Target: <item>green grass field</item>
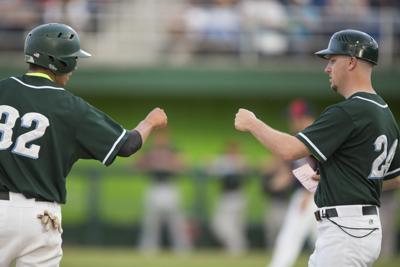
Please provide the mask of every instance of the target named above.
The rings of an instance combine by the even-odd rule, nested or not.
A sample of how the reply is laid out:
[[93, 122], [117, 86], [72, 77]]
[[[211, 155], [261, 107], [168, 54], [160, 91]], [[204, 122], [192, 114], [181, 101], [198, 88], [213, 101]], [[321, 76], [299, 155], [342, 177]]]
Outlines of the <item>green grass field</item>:
[[[245, 256], [235, 257], [228, 256], [220, 251], [204, 251], [196, 252], [190, 255], [183, 255], [179, 256], [166, 252], [151, 256], [147, 255], [143, 255], [134, 249], [120, 248], [93, 248], [71, 247], [66, 247], [64, 250], [64, 255], [61, 266], [66, 267], [76, 267], [78, 266], [93, 267], [174, 267], [264, 267], [268, 262], [271, 254], [260, 251], [251, 252]], [[400, 256], [394, 259], [380, 259], [373, 267], [396, 267], [400, 266]], [[293, 267], [307, 266], [308, 255], [303, 254]]]

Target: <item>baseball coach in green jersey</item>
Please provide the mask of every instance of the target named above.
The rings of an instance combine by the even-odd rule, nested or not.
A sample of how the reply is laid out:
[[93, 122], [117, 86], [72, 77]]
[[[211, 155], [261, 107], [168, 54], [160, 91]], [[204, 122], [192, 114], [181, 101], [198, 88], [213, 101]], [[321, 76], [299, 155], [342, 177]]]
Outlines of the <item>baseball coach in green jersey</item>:
[[63, 88], [76, 68], [78, 58], [87, 58], [91, 55], [81, 49], [78, 34], [70, 27], [64, 24], [52, 23], [38, 26], [27, 35], [24, 49], [26, 62], [30, 65], [28, 72], [20, 77], [11, 77], [0, 81], [0, 266], [5, 267], [16, 261], [16, 266], [59, 266], [62, 257], [61, 216], [60, 204], [66, 203], [66, 178], [74, 163], [79, 159], [95, 159], [107, 166], [111, 164], [117, 156], [127, 157], [139, 150], [148, 136], [154, 129], [166, 126], [168, 118], [162, 109], [156, 107], [133, 130], [127, 130], [107, 115]]
[[319, 176], [319, 182], [315, 196], [315, 201], [318, 208], [314, 213], [318, 224], [318, 235], [314, 251], [309, 260], [309, 266], [328, 267], [372, 266], [378, 257], [380, 252], [382, 233], [379, 215], [380, 197], [382, 189], [398, 188], [399, 184], [400, 167], [399, 128], [389, 107], [373, 88], [371, 80], [372, 69], [378, 62], [378, 44], [371, 36], [364, 32], [353, 30], [345, 30], [334, 33], [327, 48], [315, 53], [328, 61], [325, 71], [329, 78], [331, 88], [345, 98], [342, 102], [327, 107], [314, 123], [294, 136], [275, 130], [258, 119], [251, 111], [239, 109], [234, 122], [237, 130], [251, 132], [265, 147], [286, 160], [293, 160], [310, 155], [318, 161]]

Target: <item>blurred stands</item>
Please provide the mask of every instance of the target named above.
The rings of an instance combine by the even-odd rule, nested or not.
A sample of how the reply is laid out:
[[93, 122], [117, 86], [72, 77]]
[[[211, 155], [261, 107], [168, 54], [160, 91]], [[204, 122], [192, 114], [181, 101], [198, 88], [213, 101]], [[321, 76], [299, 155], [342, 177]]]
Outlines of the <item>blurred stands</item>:
[[0, 51], [8, 52], [23, 49], [23, 43], [25, 31], [40, 23], [40, 16], [37, 15], [41, 13], [41, 5], [38, 1], [18, 0], [0, 0], [0, 37], [2, 41], [0, 43]]
[[326, 38], [339, 29], [353, 28], [369, 32], [381, 43], [381, 63], [390, 66], [397, 63], [400, 57], [399, 41], [400, 35], [400, 1], [390, 0], [239, 0], [170, 0], [166, 1], [148, 0], [116, 0], [39, 0], [35, 1], [19, 0], [0, 0], [0, 36], [4, 41], [0, 45], [0, 54], [7, 54], [11, 51], [20, 51], [22, 47], [21, 43], [27, 30], [39, 23], [56, 21], [70, 24], [81, 33], [83, 44], [95, 55], [91, 64], [103, 62], [138, 66], [149, 65], [171, 64], [175, 65], [203, 63], [232, 63], [240, 65], [257, 66], [273, 58], [279, 61], [299, 62], [320, 48], [326, 46]]

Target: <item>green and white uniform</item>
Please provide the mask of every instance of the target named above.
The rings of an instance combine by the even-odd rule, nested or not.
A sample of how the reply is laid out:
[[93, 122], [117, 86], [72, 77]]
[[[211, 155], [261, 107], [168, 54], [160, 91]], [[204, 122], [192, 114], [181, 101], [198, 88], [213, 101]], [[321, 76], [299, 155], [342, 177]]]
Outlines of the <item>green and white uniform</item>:
[[50, 77], [42, 73], [29, 73], [21, 77], [13, 77], [0, 81], [0, 267], [9, 266], [14, 261], [20, 267], [31, 266], [52, 267], [59, 266], [62, 255], [62, 238], [60, 232], [54, 230], [46, 231], [37, 216], [47, 211], [58, 217], [61, 223], [62, 216], [60, 204], [66, 203], [66, 178], [74, 163], [79, 159], [96, 159], [107, 165], [112, 163], [120, 149], [127, 139], [128, 135], [127, 131], [105, 114], [87, 103], [82, 99], [68, 92], [51, 81]]
[[295, 136], [304, 143], [315, 158], [319, 160], [318, 165], [321, 177], [315, 196], [315, 202], [319, 208], [315, 215], [319, 221], [318, 228], [318, 237], [314, 253], [310, 256], [309, 267], [322, 266], [326, 267], [335, 266], [372, 266], [379, 255], [382, 235], [378, 209], [382, 187], [382, 181], [400, 175], [400, 157], [399, 142], [400, 136], [397, 124], [388, 106], [379, 95], [362, 92], [358, 92], [347, 99], [327, 108], [313, 124]]
[[393, 115], [388, 106], [379, 95], [365, 93], [357, 93], [344, 101], [328, 107], [313, 124], [301, 132], [297, 136], [308, 148], [314, 157], [318, 159], [321, 179], [315, 195], [315, 200], [318, 207], [328, 206], [361, 204], [380, 205], [379, 199], [381, 192], [382, 180], [393, 178], [400, 175], [400, 152], [398, 143], [400, 138], [399, 130]]
[[96, 159], [107, 165], [111, 164], [127, 137], [127, 131], [108, 116], [78, 97], [54, 84], [47, 75], [38, 73], [28, 74], [21, 77], [11, 77], [0, 82], [0, 112], [1, 116], [0, 127], [0, 191], [9, 191], [24, 194], [27, 198], [38, 197], [59, 203], [66, 203], [66, 178], [74, 163], [79, 159]]

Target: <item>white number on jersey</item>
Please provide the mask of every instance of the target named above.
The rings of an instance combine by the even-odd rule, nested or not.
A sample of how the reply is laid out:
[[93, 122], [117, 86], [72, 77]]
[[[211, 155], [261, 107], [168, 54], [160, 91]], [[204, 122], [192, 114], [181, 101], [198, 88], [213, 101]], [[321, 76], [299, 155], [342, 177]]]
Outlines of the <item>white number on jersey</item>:
[[387, 151], [388, 147], [388, 143], [387, 136], [385, 135], [381, 135], [375, 140], [374, 144], [376, 153], [377, 152], [382, 151], [382, 153], [376, 158], [372, 164], [371, 172], [370, 173], [368, 177], [370, 179], [383, 179], [385, 175], [388, 171], [391, 163], [394, 157], [398, 143], [398, 139], [396, 139], [394, 143], [392, 145], [389, 150], [389, 152]]
[[[22, 116], [21, 121], [21, 127], [26, 128], [31, 127], [33, 122], [35, 123], [35, 129], [32, 130], [21, 135], [16, 139], [15, 144], [12, 150], [13, 153], [27, 157], [35, 159], [39, 158], [40, 146], [33, 144], [27, 146], [27, 142], [28, 143], [35, 140], [41, 138], [45, 134], [46, 128], [50, 125], [48, 118], [39, 113], [31, 112]], [[0, 105], [0, 117], [5, 116], [4, 123], [0, 123], [0, 150], [5, 150], [9, 148], [13, 144], [12, 140], [13, 130], [17, 120], [20, 116], [18, 110], [10, 106], [6, 105]]]

